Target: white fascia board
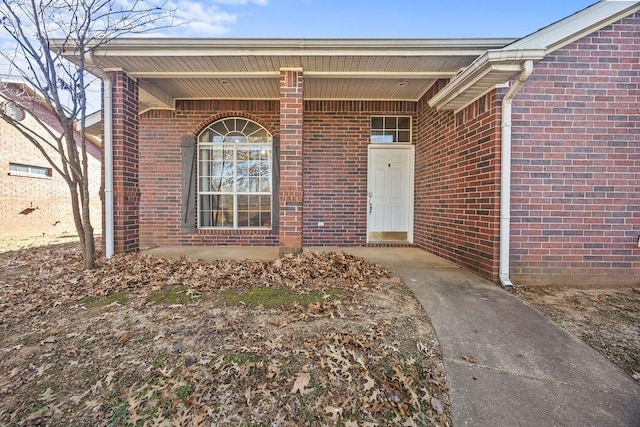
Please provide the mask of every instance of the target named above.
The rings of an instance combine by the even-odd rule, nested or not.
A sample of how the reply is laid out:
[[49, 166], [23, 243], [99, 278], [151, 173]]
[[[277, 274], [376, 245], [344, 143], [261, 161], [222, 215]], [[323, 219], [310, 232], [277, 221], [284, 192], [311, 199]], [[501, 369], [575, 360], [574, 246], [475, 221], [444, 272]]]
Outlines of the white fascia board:
[[539, 49], [507, 50], [502, 49], [488, 51], [471, 64], [455, 77], [440, 91], [431, 98], [428, 102], [431, 107], [435, 107], [439, 109], [443, 107], [452, 100], [464, 93], [467, 89], [477, 83], [484, 77], [493, 71], [513, 71], [517, 73], [521, 68], [521, 63], [527, 60], [539, 61], [544, 55], [544, 50]]
[[[508, 38], [461, 39], [231, 39], [167, 38], [120, 38], [108, 42], [93, 51], [95, 57], [107, 56], [118, 57], [138, 56], [145, 57], [168, 56], [286, 56], [290, 55], [301, 56], [334, 56], [338, 55], [369, 56], [414, 56], [445, 55], [449, 56], [468, 55], [479, 55], [488, 49], [501, 48], [515, 40]], [[65, 50], [64, 56], [71, 59], [77, 54], [67, 40], [55, 39], [50, 42], [50, 49], [58, 52]]]
[[545, 54], [548, 54], [613, 23], [640, 10], [640, 2], [624, 0], [607, 0], [601, 1], [574, 14], [535, 32], [505, 47], [505, 49], [545, 49]]
[[286, 52], [298, 54], [302, 51], [317, 52], [331, 52], [354, 51], [363, 52], [380, 51], [390, 55], [398, 51], [404, 52], [472, 50], [483, 50], [500, 48], [517, 40], [505, 38], [467, 39], [232, 39], [174, 38], [119, 38], [111, 41], [99, 49], [112, 50], [116, 53], [131, 50], [136, 51], [141, 50], [148, 52], [165, 50], [191, 53], [191, 51], [218, 51], [222, 54], [245, 52], [262, 55], [269, 51]]

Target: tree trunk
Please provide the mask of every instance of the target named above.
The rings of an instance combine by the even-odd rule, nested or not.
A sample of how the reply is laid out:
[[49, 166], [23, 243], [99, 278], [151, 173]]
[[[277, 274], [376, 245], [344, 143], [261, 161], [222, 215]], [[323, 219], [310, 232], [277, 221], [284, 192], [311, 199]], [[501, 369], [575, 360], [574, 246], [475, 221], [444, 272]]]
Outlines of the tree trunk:
[[75, 227], [79, 237], [81, 250], [83, 255], [83, 268], [89, 270], [95, 268], [95, 244], [94, 240], [93, 229], [90, 222], [88, 198], [82, 200], [82, 204], [78, 193], [79, 189], [77, 183], [72, 181], [68, 185], [70, 190], [72, 209]]

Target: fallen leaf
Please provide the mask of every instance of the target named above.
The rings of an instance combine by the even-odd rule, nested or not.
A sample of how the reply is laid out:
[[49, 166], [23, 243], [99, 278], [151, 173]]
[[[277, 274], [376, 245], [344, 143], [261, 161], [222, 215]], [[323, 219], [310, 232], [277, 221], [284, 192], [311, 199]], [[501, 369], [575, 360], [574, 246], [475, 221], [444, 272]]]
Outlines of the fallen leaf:
[[49, 386], [40, 396], [41, 400], [42, 400], [45, 402], [49, 402], [54, 400], [55, 398], [55, 396], [51, 388]]
[[76, 395], [73, 395], [68, 399], [74, 403], [78, 403], [83, 400], [86, 395], [90, 392], [90, 389], [86, 389], [84, 393]]
[[290, 393], [294, 395], [298, 391], [302, 396], [311, 390], [305, 390], [305, 388], [309, 383], [311, 378], [309, 373], [305, 372], [297, 373], [297, 377], [294, 383]]
[[467, 356], [463, 356], [462, 358], [470, 363], [475, 364], [476, 362], [475, 358], [471, 355], [465, 355]]
[[372, 379], [369, 375], [365, 375], [366, 383], [365, 381], [364, 387], [363, 385], [365, 391], [369, 391], [370, 390], [375, 386], [375, 382], [373, 378]]
[[120, 336], [119, 340], [120, 344], [124, 344], [128, 342], [130, 338], [130, 333], [127, 331], [123, 331]]
[[251, 387], [247, 387], [245, 390], [244, 396], [246, 400], [246, 404], [249, 406], [251, 405], [252, 393]]
[[442, 405], [439, 399], [435, 398], [436, 397], [431, 397], [430, 403], [433, 410], [437, 412], [436, 413], [440, 415], [444, 413], [444, 410]]
[[50, 336], [41, 341], [41, 345], [48, 344], [52, 344], [56, 342], [57, 342], [57, 338], [54, 336]]
[[331, 416], [332, 421], [336, 421], [341, 417], [343, 413], [343, 409], [342, 407], [338, 407], [336, 408], [331, 406], [327, 406], [326, 408], [325, 406], [325, 413], [330, 414]]

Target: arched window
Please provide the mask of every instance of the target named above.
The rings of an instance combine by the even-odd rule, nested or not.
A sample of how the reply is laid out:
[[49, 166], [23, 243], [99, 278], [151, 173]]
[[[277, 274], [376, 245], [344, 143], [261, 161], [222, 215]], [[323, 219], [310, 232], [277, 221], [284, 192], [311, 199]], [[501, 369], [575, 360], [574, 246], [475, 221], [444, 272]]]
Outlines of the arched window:
[[272, 135], [259, 124], [244, 118], [225, 118], [211, 124], [198, 136], [198, 228], [272, 228], [272, 153]]

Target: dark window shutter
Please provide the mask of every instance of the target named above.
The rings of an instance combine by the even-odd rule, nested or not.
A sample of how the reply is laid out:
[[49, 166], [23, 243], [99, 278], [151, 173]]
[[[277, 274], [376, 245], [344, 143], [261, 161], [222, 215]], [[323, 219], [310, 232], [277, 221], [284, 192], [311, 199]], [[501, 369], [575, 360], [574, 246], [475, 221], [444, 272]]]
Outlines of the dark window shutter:
[[278, 137], [274, 137], [272, 142], [273, 146], [273, 159], [272, 182], [272, 230], [273, 234], [279, 234], [279, 197], [280, 175], [280, 146]]
[[183, 136], [181, 144], [182, 170], [182, 217], [181, 222], [183, 232], [194, 233], [196, 229], [196, 174], [195, 137], [191, 136]]

